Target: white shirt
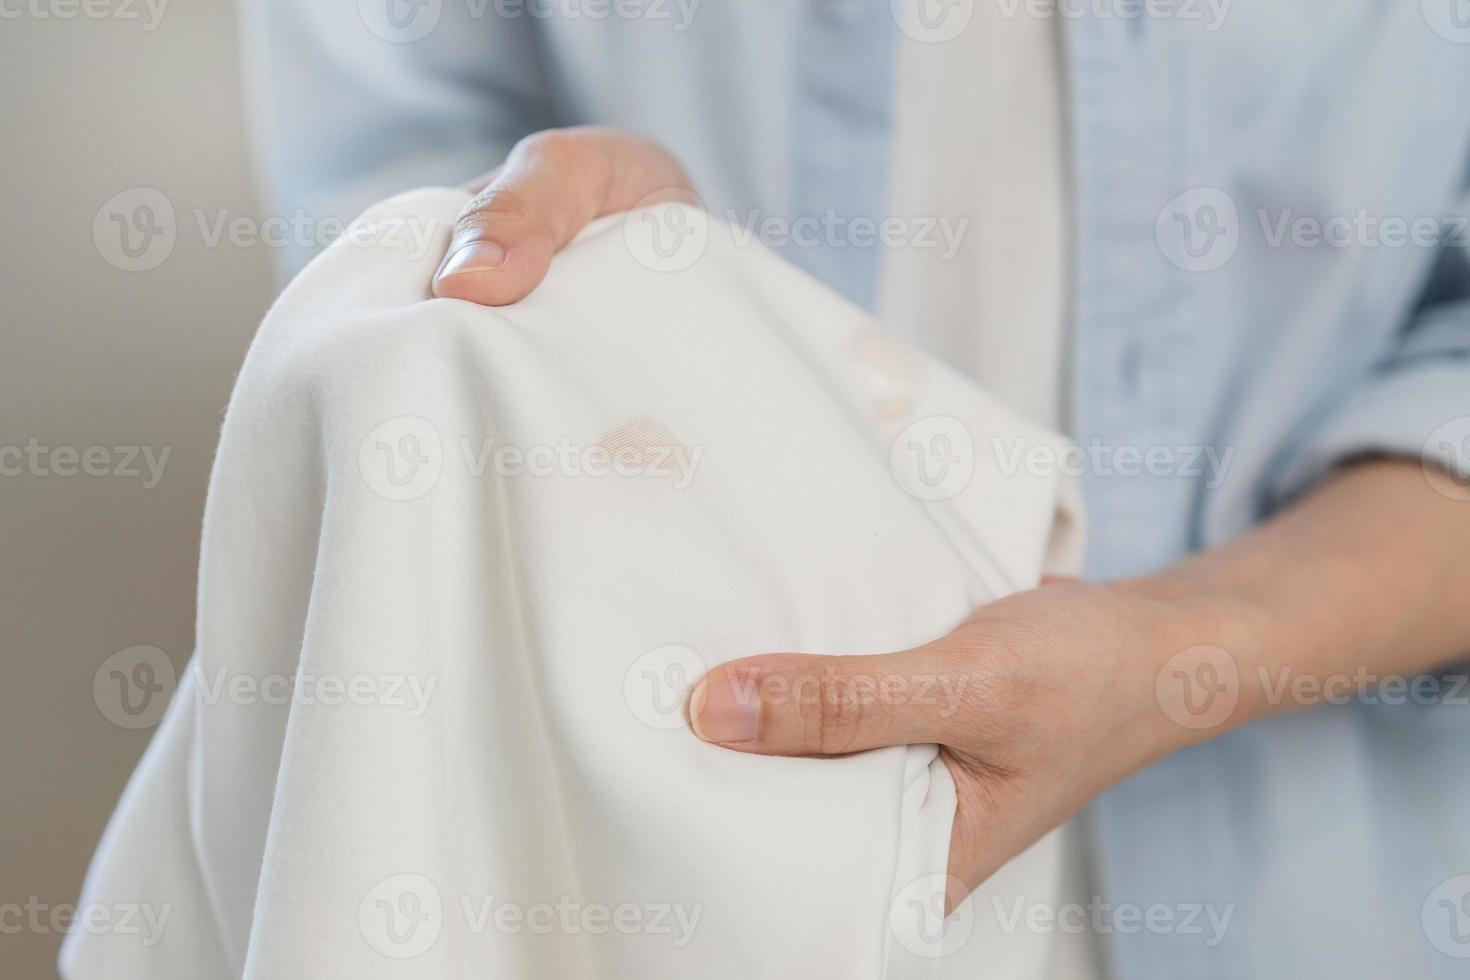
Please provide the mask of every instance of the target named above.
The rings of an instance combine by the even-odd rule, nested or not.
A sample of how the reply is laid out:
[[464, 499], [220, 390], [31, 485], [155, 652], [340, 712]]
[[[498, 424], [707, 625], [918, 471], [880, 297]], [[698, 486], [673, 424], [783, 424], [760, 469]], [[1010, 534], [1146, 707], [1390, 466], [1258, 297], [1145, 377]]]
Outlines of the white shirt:
[[[989, 928], [990, 908], [938, 921], [955, 799], [947, 768], [930, 745], [827, 759], [760, 758], [701, 743], [686, 727], [680, 698], [708, 665], [762, 651], [867, 652], [907, 648], [948, 633], [974, 606], [1079, 564], [1081, 539], [1074, 486], [1049, 475], [1006, 473], [984, 446], [998, 438], [1061, 446], [950, 370], [879, 337], [867, 316], [762, 247], [679, 207], [602, 220], [559, 256], [531, 298], [504, 310], [428, 298], [428, 282], [465, 193], [431, 189], [376, 206], [284, 292], [253, 344], [227, 414], [207, 507], [201, 563], [198, 647], [171, 708], [112, 821], [87, 880], [85, 902], [170, 908], [168, 927], [152, 946], [132, 935], [72, 933], [61, 962], [68, 979], [148, 980], [637, 976], [907, 978], [1044, 975], [1055, 937]], [[1044, 902], [1057, 891], [1056, 856], [1037, 849], [1000, 873], [987, 893]], [[295, 697], [260, 698], [272, 678], [295, 679]]]

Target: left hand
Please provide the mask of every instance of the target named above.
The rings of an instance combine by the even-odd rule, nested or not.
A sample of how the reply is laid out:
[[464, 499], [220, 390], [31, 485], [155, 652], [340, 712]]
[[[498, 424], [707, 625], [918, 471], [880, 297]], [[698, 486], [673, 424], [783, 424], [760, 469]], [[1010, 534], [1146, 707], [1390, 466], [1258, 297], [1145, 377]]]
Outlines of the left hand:
[[1050, 829], [1061, 824], [1106, 787], [1200, 735], [1169, 720], [1155, 695], [1157, 674], [1172, 653], [1212, 642], [1240, 650], [1239, 630], [1251, 617], [1246, 610], [1213, 611], [1212, 603], [1184, 589], [1135, 585], [1096, 586], [1073, 580], [1056, 580], [983, 606], [944, 638], [904, 652], [866, 656], [767, 654], [727, 663], [710, 671], [691, 695], [690, 714], [696, 735], [733, 750], [758, 754], [830, 756], [889, 746], [937, 742], [959, 794], [948, 869], [969, 891]]

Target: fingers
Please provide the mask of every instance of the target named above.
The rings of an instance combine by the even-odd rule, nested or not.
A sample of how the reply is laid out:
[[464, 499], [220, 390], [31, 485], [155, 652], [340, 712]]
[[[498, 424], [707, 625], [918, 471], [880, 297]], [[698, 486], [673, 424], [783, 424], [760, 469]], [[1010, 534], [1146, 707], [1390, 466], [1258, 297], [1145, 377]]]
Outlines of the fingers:
[[780, 755], [836, 755], [887, 746], [939, 742], [956, 723], [966, 698], [964, 674], [949, 669], [955, 661], [944, 648], [931, 645], [907, 652], [882, 655], [838, 657], [773, 653], [728, 663], [710, 671], [695, 689], [690, 700], [690, 722], [699, 738], [741, 751]]
[[693, 198], [689, 179], [671, 155], [657, 144], [608, 129], [589, 127], [542, 131], [519, 142], [502, 166], [488, 175], [488, 183], [465, 208], [457, 220], [449, 248], [432, 282], [435, 296], [461, 299], [486, 305], [506, 305], [524, 298], [545, 276], [552, 256], [593, 219], [642, 204], [652, 196]]

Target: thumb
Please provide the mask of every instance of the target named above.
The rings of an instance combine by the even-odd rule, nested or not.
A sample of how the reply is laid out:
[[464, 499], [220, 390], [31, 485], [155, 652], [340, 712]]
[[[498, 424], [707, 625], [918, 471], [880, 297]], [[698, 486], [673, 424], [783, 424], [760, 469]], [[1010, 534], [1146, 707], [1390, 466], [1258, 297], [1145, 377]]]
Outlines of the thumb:
[[690, 724], [699, 738], [737, 751], [776, 755], [836, 755], [887, 746], [941, 742], [954, 725], [963, 703], [965, 678], [948, 670], [955, 661], [934, 643], [905, 652], [867, 656], [769, 654], [733, 661], [710, 670], [695, 688], [690, 698]]
[[495, 306], [515, 303], [530, 293], [545, 277], [554, 254], [595, 218], [659, 200], [692, 198], [688, 176], [668, 152], [655, 143], [607, 129], [582, 127], [543, 131], [521, 140], [457, 218], [449, 248], [433, 280], [433, 295]]

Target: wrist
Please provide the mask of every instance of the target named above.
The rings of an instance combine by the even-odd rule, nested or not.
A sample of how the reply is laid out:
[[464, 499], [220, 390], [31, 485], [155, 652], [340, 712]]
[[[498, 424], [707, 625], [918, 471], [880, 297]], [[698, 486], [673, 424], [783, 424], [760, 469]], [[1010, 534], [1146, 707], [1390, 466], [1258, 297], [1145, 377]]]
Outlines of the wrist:
[[1274, 652], [1287, 644], [1287, 627], [1270, 606], [1246, 592], [1182, 566], [1152, 576], [1113, 583], [1109, 588], [1123, 599], [1136, 626], [1137, 648], [1131, 685], [1139, 696], [1140, 732], [1154, 759], [1216, 736], [1272, 712], [1259, 679], [1268, 670]]

